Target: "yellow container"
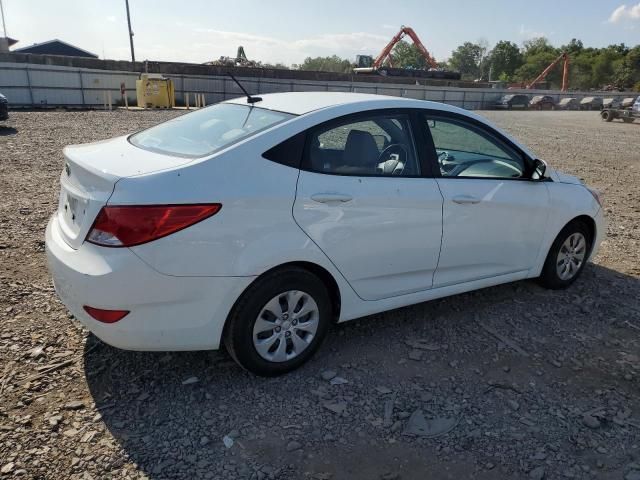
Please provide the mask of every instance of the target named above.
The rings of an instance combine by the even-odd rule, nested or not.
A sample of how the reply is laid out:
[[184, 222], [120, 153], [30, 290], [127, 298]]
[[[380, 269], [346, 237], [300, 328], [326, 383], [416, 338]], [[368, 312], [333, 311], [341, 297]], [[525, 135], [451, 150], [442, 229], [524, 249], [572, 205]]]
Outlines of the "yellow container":
[[142, 74], [136, 82], [137, 103], [139, 107], [148, 108], [171, 108], [175, 106], [175, 94], [173, 81], [157, 74]]

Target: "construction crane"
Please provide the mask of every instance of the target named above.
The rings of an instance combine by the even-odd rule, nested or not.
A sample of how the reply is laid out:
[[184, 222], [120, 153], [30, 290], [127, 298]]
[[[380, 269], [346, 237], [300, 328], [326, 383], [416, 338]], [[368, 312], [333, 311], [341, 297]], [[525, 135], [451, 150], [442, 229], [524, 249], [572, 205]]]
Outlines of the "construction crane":
[[542, 73], [526, 86], [526, 89], [530, 89], [534, 87], [538, 83], [544, 80], [551, 70], [563, 59], [563, 71], [562, 84], [561, 91], [566, 92], [568, 89], [568, 84], [569, 66], [570, 60], [569, 56], [567, 52], [563, 52], [560, 56], [553, 61]]
[[[413, 29], [403, 25], [400, 30], [383, 49], [374, 60], [372, 56], [364, 55], [358, 55], [356, 58], [356, 67], [353, 71], [358, 74], [377, 73], [384, 75], [394, 75], [403, 76], [460, 79], [460, 74], [456, 72], [449, 72], [439, 69], [438, 65]], [[393, 68], [393, 60], [391, 53], [396, 44], [404, 39], [405, 36], [409, 36], [425, 60], [429, 70]], [[386, 61], [390, 68], [382, 68]]]

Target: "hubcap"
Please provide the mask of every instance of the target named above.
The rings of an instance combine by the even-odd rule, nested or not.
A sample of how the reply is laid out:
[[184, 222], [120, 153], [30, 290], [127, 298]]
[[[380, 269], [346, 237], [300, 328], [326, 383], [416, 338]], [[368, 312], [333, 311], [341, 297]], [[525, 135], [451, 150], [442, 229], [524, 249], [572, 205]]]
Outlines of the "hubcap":
[[556, 264], [556, 268], [558, 276], [561, 280], [568, 280], [572, 278], [577, 274], [585, 259], [587, 246], [585, 237], [582, 233], [576, 232], [569, 236], [562, 245], [558, 254]]
[[277, 295], [267, 302], [256, 319], [253, 330], [253, 344], [258, 354], [263, 358], [272, 362], [283, 362], [295, 358], [311, 344], [317, 331], [319, 320], [319, 312], [317, 304], [311, 296], [301, 291], [292, 290]]

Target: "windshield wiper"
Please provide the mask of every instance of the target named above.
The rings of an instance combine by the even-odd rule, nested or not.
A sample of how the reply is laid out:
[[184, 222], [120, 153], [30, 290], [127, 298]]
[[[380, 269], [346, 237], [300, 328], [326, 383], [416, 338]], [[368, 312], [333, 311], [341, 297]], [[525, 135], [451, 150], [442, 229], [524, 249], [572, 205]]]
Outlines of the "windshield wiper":
[[248, 103], [252, 104], [263, 100], [261, 99], [263, 98], [255, 96], [251, 96], [247, 91], [234, 76], [230, 73], [227, 73], [243, 92], [247, 98], [247, 103]]

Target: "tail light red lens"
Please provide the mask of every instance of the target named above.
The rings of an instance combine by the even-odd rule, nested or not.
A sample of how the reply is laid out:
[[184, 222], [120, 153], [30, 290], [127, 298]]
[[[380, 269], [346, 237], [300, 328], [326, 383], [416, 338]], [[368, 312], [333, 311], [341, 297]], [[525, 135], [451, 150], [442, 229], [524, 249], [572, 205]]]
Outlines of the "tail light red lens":
[[124, 310], [110, 310], [100, 309], [88, 306], [84, 306], [83, 309], [93, 318], [103, 323], [113, 323], [117, 322], [123, 318], [131, 312]]
[[129, 247], [146, 243], [171, 234], [193, 225], [214, 215], [221, 209], [222, 204], [216, 203], [214, 204], [160, 205], [138, 206], [106, 206], [102, 208], [86, 238], [88, 242], [107, 247]]

